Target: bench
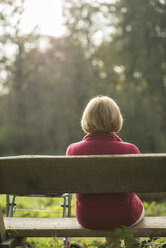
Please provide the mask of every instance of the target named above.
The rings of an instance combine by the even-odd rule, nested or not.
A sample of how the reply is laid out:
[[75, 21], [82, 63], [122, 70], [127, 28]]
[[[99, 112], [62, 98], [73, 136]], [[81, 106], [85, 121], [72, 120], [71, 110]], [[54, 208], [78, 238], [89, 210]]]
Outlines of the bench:
[[[59, 193], [63, 192], [74, 193], [115, 193], [128, 192], [147, 193], [166, 192], [166, 154], [143, 154], [139, 155], [85, 156], [68, 157], [62, 156], [26, 156], [4, 157], [0, 157], [0, 194], [10, 194], [17, 195]], [[80, 226], [75, 218], [14, 218], [3, 217], [0, 211], [0, 247], [13, 247], [22, 243], [26, 237], [96, 237], [116, 236], [115, 230], [93, 230], [84, 228]], [[166, 237], [166, 216], [156, 217], [145, 217], [141, 223], [134, 227], [130, 228], [130, 232], [136, 237]]]

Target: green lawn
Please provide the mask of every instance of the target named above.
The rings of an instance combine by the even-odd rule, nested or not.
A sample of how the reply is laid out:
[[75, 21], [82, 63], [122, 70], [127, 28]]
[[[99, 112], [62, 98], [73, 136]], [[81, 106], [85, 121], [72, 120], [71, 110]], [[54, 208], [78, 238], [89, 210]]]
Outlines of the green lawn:
[[[16, 200], [17, 205], [16, 206], [16, 211], [14, 212], [14, 216], [17, 217], [44, 217], [62, 217], [62, 209], [61, 205], [63, 204], [63, 199], [61, 198], [55, 198], [35, 197], [17, 197]], [[51, 239], [53, 238], [29, 238], [28, 241], [29, 241], [33, 244], [34, 248], [59, 248], [63, 246], [63, 239], [57, 238]], [[152, 215], [150, 216], [161, 215], [166, 215], [166, 201], [161, 202], [157, 203], [154, 201], [150, 203], [144, 202], [144, 204], [146, 215]], [[72, 238], [71, 241], [72, 242], [81, 244], [84, 248], [91, 247], [100, 247], [102, 248], [103, 243], [105, 242], [105, 238], [82, 238], [84, 239], [78, 238]], [[6, 196], [1, 194], [0, 198], [0, 202], [3, 212], [4, 215], [6, 215]], [[74, 212], [75, 206], [75, 197], [73, 194], [72, 201], [72, 216], [75, 216]], [[38, 212], [27, 211], [30, 210], [42, 210], [46, 212], [42, 212], [36, 211]], [[161, 246], [152, 243], [152, 247], [156, 247], [154, 248], [161, 247]], [[144, 247], [150, 247], [145, 244]], [[21, 211], [19, 210], [24, 210], [25, 211]], [[160, 241], [161, 243], [161, 240], [157, 240]]]

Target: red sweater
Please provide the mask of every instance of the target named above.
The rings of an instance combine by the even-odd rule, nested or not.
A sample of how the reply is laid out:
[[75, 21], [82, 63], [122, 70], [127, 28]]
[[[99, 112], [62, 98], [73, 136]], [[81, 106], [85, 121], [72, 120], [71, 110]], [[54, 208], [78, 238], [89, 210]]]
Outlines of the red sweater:
[[[121, 225], [129, 226], [135, 223], [139, 218], [141, 214], [143, 209], [143, 205], [142, 203], [135, 193], [121, 193], [117, 194], [76, 194], [76, 216], [78, 221], [83, 227], [95, 229], [120, 227]], [[71, 144], [68, 148], [66, 152], [67, 156], [84, 155], [91, 155], [126, 154], [139, 154], [138, 148], [132, 144], [127, 143], [123, 142], [117, 135], [113, 134], [89, 134], [84, 137], [82, 141], [77, 143]]]

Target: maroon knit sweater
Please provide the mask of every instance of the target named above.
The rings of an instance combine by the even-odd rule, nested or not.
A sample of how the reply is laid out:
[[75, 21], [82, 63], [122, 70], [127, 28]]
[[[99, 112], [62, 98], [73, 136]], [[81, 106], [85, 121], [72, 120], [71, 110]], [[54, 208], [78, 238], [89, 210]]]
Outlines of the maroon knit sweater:
[[[76, 216], [79, 223], [84, 227], [94, 229], [113, 228], [123, 226], [121, 225], [129, 226], [135, 223], [139, 218], [143, 210], [143, 205], [141, 201], [135, 193], [121, 193], [117, 194], [76, 194]], [[89, 134], [84, 137], [83, 140], [77, 143], [74, 143], [69, 146], [66, 153], [67, 156], [86, 155], [99, 155], [132, 154], [139, 154], [139, 150], [135, 145], [128, 143], [123, 142], [117, 135], [110, 133], [112, 134]]]

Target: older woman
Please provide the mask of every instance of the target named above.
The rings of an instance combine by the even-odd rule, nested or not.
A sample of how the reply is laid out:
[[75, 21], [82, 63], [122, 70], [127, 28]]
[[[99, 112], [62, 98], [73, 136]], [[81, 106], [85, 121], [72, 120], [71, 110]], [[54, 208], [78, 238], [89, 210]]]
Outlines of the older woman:
[[[139, 154], [139, 150], [135, 145], [128, 143], [122, 141], [115, 133], [119, 132], [122, 128], [123, 120], [119, 107], [114, 100], [106, 96], [99, 96], [91, 99], [84, 110], [81, 122], [82, 128], [87, 134], [82, 141], [71, 144], [66, 151], [67, 156], [86, 155], [99, 155], [122, 154]], [[118, 194], [76, 194], [76, 216], [79, 223], [84, 227], [94, 229], [98, 229], [113, 228], [123, 226], [132, 226], [141, 221], [144, 216], [144, 210], [142, 202], [135, 193], [120, 193]], [[114, 241], [114, 246], [110, 247], [119, 247], [118, 240], [109, 238], [107, 241]], [[132, 242], [128, 242], [127, 247], [131, 247], [133, 246]]]

